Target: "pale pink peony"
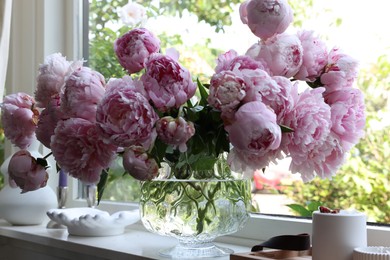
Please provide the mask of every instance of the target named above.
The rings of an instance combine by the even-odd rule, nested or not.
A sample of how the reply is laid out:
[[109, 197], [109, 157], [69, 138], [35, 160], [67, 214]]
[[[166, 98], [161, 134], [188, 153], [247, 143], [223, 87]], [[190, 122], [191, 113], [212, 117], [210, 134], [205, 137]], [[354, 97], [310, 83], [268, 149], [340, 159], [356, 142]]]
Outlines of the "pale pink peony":
[[120, 78], [110, 78], [106, 85], [106, 96], [108, 91], [118, 91], [118, 88], [129, 88], [133, 89], [148, 98], [148, 96], [144, 88], [142, 81], [141, 81], [137, 78], [132, 78], [131, 76], [125, 75], [124, 77]]
[[96, 121], [96, 107], [104, 95], [105, 91], [105, 81], [103, 76], [98, 72], [94, 71], [87, 67], [82, 67], [72, 73], [65, 83], [64, 92], [61, 96], [61, 108], [64, 114], [69, 117], [82, 118], [94, 122]]
[[234, 58], [238, 56], [237, 52], [236, 51], [232, 49], [222, 54], [218, 55], [217, 61], [217, 65], [215, 69], [215, 72], [218, 73], [225, 70], [230, 70], [230, 66], [231, 62]]
[[348, 55], [343, 53], [339, 48], [333, 48], [330, 52], [328, 56], [328, 61], [323, 74], [321, 75], [320, 80], [326, 89], [326, 91], [331, 91], [338, 90], [343, 88], [352, 87], [353, 83], [357, 77], [358, 71], [358, 62], [354, 59]]
[[366, 120], [365, 113], [365, 109], [363, 93], [359, 89], [351, 88], [347, 88], [327, 93], [324, 96], [325, 100], [331, 107], [332, 132], [340, 139], [341, 144], [344, 149], [348, 150], [360, 140], [364, 135], [364, 129]]
[[240, 11], [240, 17], [243, 23], [248, 25], [250, 29], [255, 35], [264, 40], [265, 40], [277, 34], [283, 33], [288, 27], [293, 20], [293, 12], [290, 6], [286, 0], [248, 0], [241, 4], [239, 11]]
[[24, 93], [19, 92], [15, 94], [11, 94], [4, 97], [4, 99], [0, 106], [2, 111], [1, 116], [1, 120], [4, 131], [6, 138], [10, 140], [13, 144], [22, 149], [29, 147], [32, 142], [35, 138], [35, 132], [37, 125], [39, 115], [39, 111], [35, 107], [35, 102], [34, 98]]
[[141, 79], [148, 94], [155, 107], [159, 110], [163, 112], [167, 111], [172, 108], [178, 108], [194, 95], [196, 90], [196, 86], [192, 80], [189, 71], [172, 58], [166, 55], [158, 54], [152, 54], [145, 65], [146, 69], [146, 73], [142, 75]]
[[304, 30], [297, 33], [302, 45], [303, 53], [302, 64], [298, 72], [294, 77], [295, 79], [312, 82], [316, 80], [322, 73], [328, 61], [328, 52], [327, 47], [325, 42], [321, 40], [318, 36], [315, 36], [313, 31], [308, 31]]
[[113, 81], [108, 88], [107, 92], [98, 106], [96, 118], [98, 124], [102, 131], [102, 134], [107, 141], [117, 146], [126, 147], [133, 145], [141, 145], [148, 149], [156, 135], [154, 125], [158, 118], [158, 115], [157, 115], [145, 96], [143, 96], [141, 92], [138, 92], [136, 86], [132, 85], [124, 85], [119, 81]]
[[250, 153], [255, 153], [259, 155], [264, 155], [270, 151], [278, 149], [281, 142], [281, 130], [276, 121], [276, 115], [260, 101], [254, 101], [242, 105], [235, 114], [235, 121], [230, 125], [226, 125], [225, 128], [229, 135], [229, 139], [231, 143], [236, 149]]
[[[322, 94], [325, 90], [324, 88], [318, 88], [314, 89], [308, 88], [302, 93], [298, 95], [297, 90], [294, 90], [295, 95], [293, 95], [295, 107], [283, 118], [282, 124], [294, 130], [294, 132], [284, 134], [283, 147], [287, 147], [284, 152], [290, 155], [294, 164], [297, 165], [303, 165], [308, 163], [313, 164], [322, 164], [323, 158], [314, 156], [314, 154], [322, 154], [319, 152], [327, 139], [331, 128], [332, 127], [330, 106], [324, 102]], [[299, 172], [304, 176], [313, 176], [312, 168], [307, 168], [305, 172]]]
[[261, 62], [266, 65], [270, 72], [271, 76], [284, 76], [288, 78], [294, 76], [299, 70], [302, 64], [303, 50], [301, 43], [297, 35], [284, 33], [283, 34], [277, 35], [265, 41], [261, 41], [252, 46], [247, 52], [246, 55], [250, 56], [254, 59]]
[[242, 72], [246, 87], [246, 95], [243, 101], [246, 102], [257, 101], [261, 101], [277, 115], [277, 122], [280, 123], [285, 114], [292, 109], [293, 105], [293, 101], [291, 97], [291, 93], [292, 85], [291, 81], [285, 77], [279, 76], [270, 77], [265, 71], [259, 69], [251, 71], [245, 70]]
[[166, 116], [159, 119], [156, 123], [156, 129], [158, 137], [165, 143], [173, 146], [174, 149], [178, 148], [180, 152], [187, 152], [187, 147], [186, 142], [195, 134], [195, 130], [194, 126], [192, 122], [187, 122], [184, 118], [180, 117], [176, 118], [176, 119], [170, 116]]
[[233, 116], [236, 109], [240, 104], [246, 94], [245, 90], [246, 86], [243, 79], [231, 71], [223, 71], [213, 75], [210, 82], [208, 101], [210, 105], [218, 110], [222, 111], [222, 113], [229, 114], [233, 113], [232, 116]]
[[144, 69], [144, 64], [151, 54], [159, 52], [160, 47], [160, 43], [159, 39], [154, 36], [152, 32], [144, 28], [137, 28], [132, 30], [131, 30], [117, 39], [114, 43], [114, 49], [117, 56], [120, 64], [131, 74], [136, 73]]
[[33, 191], [46, 186], [47, 181], [49, 176], [46, 170], [47, 162], [40, 157], [41, 161], [37, 161], [38, 158], [34, 158], [29, 151], [25, 150], [20, 150], [14, 154], [11, 158], [9, 162], [8, 169], [8, 173], [10, 178], [16, 185], [22, 189], [22, 193]]
[[87, 184], [95, 184], [99, 182], [102, 170], [108, 168], [110, 164], [115, 157], [117, 147], [106, 143], [102, 139], [96, 124], [81, 118], [70, 118], [70, 119], [58, 122], [55, 132], [51, 140], [51, 147], [54, 157], [61, 168], [70, 175], [78, 179]]
[[38, 107], [44, 108], [50, 103], [52, 95], [60, 94], [61, 90], [64, 85], [66, 78], [75, 70], [82, 67], [84, 61], [78, 61], [72, 62], [68, 61], [59, 53], [55, 53], [46, 57], [44, 63], [40, 65], [39, 70], [39, 74], [37, 77], [37, 83], [35, 93], [35, 98]]
[[127, 173], [128, 173], [133, 177], [138, 180], [142, 180], [143, 181], [152, 179], [158, 175], [159, 168], [155, 160], [146, 153], [142, 147], [137, 147], [133, 146], [127, 149], [123, 155], [123, 166]]
[[147, 18], [147, 13], [145, 7], [135, 2], [133, 2], [129, 1], [127, 4], [121, 7], [117, 10], [119, 16], [121, 20], [125, 25], [133, 27], [139, 24], [141, 24], [141, 25], [145, 23]]
[[48, 148], [50, 148], [51, 137], [53, 134], [59, 120], [61, 120], [65, 118], [60, 108], [60, 98], [58, 94], [53, 96], [51, 101], [41, 113], [40, 112], [37, 128], [35, 132], [37, 138], [42, 144]]
[[292, 96], [293, 89], [298, 87], [298, 82], [293, 84], [288, 78], [281, 76], [275, 76], [271, 78], [278, 84], [280, 91], [277, 96], [269, 95], [267, 93], [263, 94], [263, 98], [262, 99], [264, 103], [269, 105], [277, 115], [277, 120], [278, 124], [281, 124], [286, 114], [291, 112], [292, 109], [294, 109], [294, 100]]
[[276, 159], [282, 159], [283, 157], [280, 149], [272, 150], [265, 153], [252, 153], [234, 148], [229, 151], [227, 161], [230, 168], [233, 171], [242, 173], [244, 178], [251, 178], [256, 170], [262, 169], [268, 166], [271, 161], [276, 163]]
[[308, 155], [309, 159], [305, 160], [292, 160], [290, 165], [290, 169], [292, 173], [300, 173], [303, 181], [306, 182], [311, 181], [314, 177], [318, 176], [323, 179], [326, 178], [330, 178], [335, 175], [337, 171], [342, 165], [345, 161], [346, 157], [346, 154], [339, 141], [333, 134], [329, 134], [323, 144], [310, 151], [310, 154]]

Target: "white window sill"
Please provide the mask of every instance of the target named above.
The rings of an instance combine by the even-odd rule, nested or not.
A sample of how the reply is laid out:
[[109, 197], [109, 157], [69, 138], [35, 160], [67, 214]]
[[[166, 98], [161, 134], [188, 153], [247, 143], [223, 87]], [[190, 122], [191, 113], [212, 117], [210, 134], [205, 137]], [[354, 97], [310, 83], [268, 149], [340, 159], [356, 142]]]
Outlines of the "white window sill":
[[[118, 236], [100, 237], [84, 237], [70, 236], [66, 230], [50, 229], [46, 229], [46, 224], [34, 226], [12, 226], [5, 221], [0, 219], [0, 249], [1, 255], [0, 259], [39, 259], [43, 260], [66, 259], [81, 259], [85, 260], [114, 259], [164, 259], [157, 254], [159, 250], [171, 247], [177, 243], [176, 239], [156, 235], [146, 231], [140, 222], [129, 226], [124, 234]], [[236, 252], [248, 252], [252, 246], [275, 235], [288, 234], [311, 233], [311, 220], [253, 215], [242, 230], [231, 236], [227, 236], [221, 237], [216, 240], [217, 244], [232, 249]], [[390, 246], [389, 233], [390, 235], [390, 227], [372, 226], [367, 226], [368, 245], [373, 246]], [[213, 259], [226, 260], [230, 258], [227, 256]]]
[[[69, 235], [66, 229], [46, 229], [46, 225], [28, 226], [12, 226], [3, 220], [0, 220], [0, 245], [1, 259], [40, 259], [44, 260], [65, 259], [81, 259], [85, 260], [92, 259], [96, 260], [101, 259], [161, 259], [157, 252], [161, 249], [168, 248], [173, 246], [177, 243], [176, 239], [159, 236], [146, 231], [140, 223], [130, 225], [122, 235], [105, 237], [79, 237]], [[245, 244], [244, 239], [233, 239], [228, 237], [218, 238], [216, 244], [233, 249], [236, 252], [246, 252], [250, 251], [250, 247], [235, 244], [238, 243]], [[229, 256], [214, 259], [228, 260]]]

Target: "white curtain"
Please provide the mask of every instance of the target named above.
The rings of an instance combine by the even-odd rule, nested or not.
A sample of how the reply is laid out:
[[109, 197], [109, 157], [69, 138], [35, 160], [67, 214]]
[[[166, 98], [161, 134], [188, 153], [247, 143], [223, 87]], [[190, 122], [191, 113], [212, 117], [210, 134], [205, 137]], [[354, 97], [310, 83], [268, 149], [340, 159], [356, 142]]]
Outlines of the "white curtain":
[[13, 0], [0, 0], [0, 102], [2, 102], [4, 94], [5, 86], [5, 81], [6, 77], [8, 60], [9, 50], [10, 35], [11, 25], [12, 1]]

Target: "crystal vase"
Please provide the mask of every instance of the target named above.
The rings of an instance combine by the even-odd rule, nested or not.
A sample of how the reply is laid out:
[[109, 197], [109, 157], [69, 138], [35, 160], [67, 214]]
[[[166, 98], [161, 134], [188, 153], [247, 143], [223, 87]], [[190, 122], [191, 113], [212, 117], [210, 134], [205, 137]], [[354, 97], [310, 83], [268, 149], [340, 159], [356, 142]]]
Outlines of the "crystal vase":
[[160, 251], [161, 256], [180, 259], [224, 256], [233, 253], [231, 249], [219, 247], [212, 242], [217, 237], [234, 233], [243, 227], [249, 217], [249, 208], [251, 204], [251, 185], [250, 180], [225, 180], [221, 179], [209, 180], [189, 180], [165, 179], [163, 180], [155, 180], [143, 182], [141, 188], [140, 210], [142, 222], [146, 229], [157, 234], [177, 238], [179, 243], [175, 247]]

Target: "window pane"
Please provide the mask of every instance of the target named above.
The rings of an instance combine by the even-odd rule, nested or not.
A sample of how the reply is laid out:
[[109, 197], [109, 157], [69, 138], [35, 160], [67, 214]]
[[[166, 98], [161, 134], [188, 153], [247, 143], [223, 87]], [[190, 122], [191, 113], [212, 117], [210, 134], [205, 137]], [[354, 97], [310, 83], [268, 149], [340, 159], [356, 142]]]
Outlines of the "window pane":
[[[380, 0], [374, 0], [375, 4], [366, 5], [355, 1], [305, 1], [295, 0], [290, 2], [295, 12], [294, 24], [295, 28], [313, 29], [326, 41], [329, 47], [340, 46], [345, 52], [359, 60], [360, 68], [357, 86], [364, 91], [367, 112], [366, 135], [357, 146], [352, 149], [343, 166], [331, 180], [317, 178], [309, 183], [303, 183], [298, 175], [290, 174], [288, 158], [263, 171], [256, 172], [253, 186], [254, 196], [260, 212], [275, 214], [297, 214], [285, 205], [294, 203], [305, 206], [309, 202], [318, 201], [332, 208], [353, 208], [367, 213], [370, 221], [385, 223], [390, 223], [390, 160], [390, 138], [388, 134], [390, 130], [389, 112], [390, 108], [390, 36], [384, 26], [383, 17], [387, 17], [386, 8], [374, 8], [381, 5]], [[146, 27], [152, 30], [162, 41], [162, 49], [173, 47], [180, 51], [180, 62], [202, 81], [206, 83], [214, 72], [215, 62], [217, 55], [231, 49], [235, 50], [240, 54], [244, 54], [249, 47], [258, 40], [242, 23], [238, 15], [238, 1], [225, 1], [231, 4], [232, 10], [225, 9], [231, 14], [232, 26], [226, 17], [220, 17], [218, 21], [224, 21], [225, 26], [212, 19], [208, 21], [213, 27], [204, 21], [200, 22], [189, 6], [190, 11], [182, 10], [171, 1], [159, 1], [165, 8], [156, 8], [157, 1], [137, 1], [146, 7], [148, 16]], [[113, 41], [120, 35], [132, 28], [124, 24], [116, 11], [129, 1], [92, 0], [90, 4], [89, 37], [89, 57], [84, 57], [89, 61], [89, 65], [100, 72], [106, 77], [121, 77], [125, 75], [113, 52]], [[116, 200], [131, 200], [136, 198], [139, 187], [136, 181], [132, 181], [131, 177], [119, 178], [116, 184], [110, 184], [106, 191], [105, 199]], [[175, 7], [183, 15], [179, 18], [173, 11]], [[354, 5], [353, 11], [349, 11], [349, 5]]]

